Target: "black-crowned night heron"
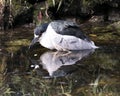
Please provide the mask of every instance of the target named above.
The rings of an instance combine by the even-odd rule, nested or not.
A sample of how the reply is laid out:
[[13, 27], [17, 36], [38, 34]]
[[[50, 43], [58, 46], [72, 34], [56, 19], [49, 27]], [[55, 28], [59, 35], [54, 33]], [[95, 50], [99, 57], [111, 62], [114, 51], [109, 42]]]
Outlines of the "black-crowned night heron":
[[53, 21], [49, 23], [42, 24], [42, 25], [35, 28], [34, 31], [34, 39], [33, 39], [29, 48], [37, 42], [39, 42], [42, 46], [47, 48], [50, 49], [54, 49], [62, 51], [75, 50], [93, 49], [98, 48], [99, 47], [95, 46], [94, 42], [90, 40], [87, 36], [82, 33], [78, 25], [75, 23], [71, 21], [55, 20], [57, 21]]

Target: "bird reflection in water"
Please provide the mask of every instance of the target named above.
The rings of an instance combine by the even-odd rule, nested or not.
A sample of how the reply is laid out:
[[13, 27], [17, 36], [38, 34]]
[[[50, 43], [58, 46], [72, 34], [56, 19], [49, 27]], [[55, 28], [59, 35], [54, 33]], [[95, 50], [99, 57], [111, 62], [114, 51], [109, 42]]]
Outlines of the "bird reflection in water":
[[72, 65], [77, 63], [76, 62], [80, 61], [81, 59], [88, 56], [95, 51], [93, 50], [95, 49], [90, 49], [90, 50], [74, 51], [69, 52], [67, 53], [68, 52], [56, 51], [50, 51], [46, 52], [41, 55], [39, 61], [38, 59], [36, 63], [34, 60], [31, 60], [33, 65], [30, 66], [35, 68], [33, 69], [39, 69], [39, 67], [41, 64], [43, 69], [48, 71], [50, 77], [57, 77], [64, 76], [73, 70], [75, 70], [71, 68], [73, 67], [69, 67]]

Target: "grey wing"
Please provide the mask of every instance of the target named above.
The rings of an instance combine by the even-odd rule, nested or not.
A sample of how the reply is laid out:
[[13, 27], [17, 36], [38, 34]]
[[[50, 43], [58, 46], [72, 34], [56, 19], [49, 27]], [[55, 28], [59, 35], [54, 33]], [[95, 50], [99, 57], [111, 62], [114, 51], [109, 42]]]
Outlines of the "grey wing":
[[75, 23], [71, 21], [65, 21], [61, 20], [58, 20], [54, 21], [50, 23], [52, 27], [56, 32], [61, 34], [63, 30], [70, 26], [78, 27], [79, 26]]
[[58, 20], [59, 21], [55, 21], [51, 23], [53, 29], [59, 34], [63, 35], [67, 35], [74, 36], [87, 41], [91, 41], [80, 29], [78, 25], [75, 23], [70, 21], [66, 21]]

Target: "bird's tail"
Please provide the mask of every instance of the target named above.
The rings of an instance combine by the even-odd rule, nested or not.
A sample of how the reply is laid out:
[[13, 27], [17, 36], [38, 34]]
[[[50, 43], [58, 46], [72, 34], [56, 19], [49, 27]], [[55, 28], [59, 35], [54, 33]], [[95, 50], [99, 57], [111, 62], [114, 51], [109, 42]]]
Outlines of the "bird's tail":
[[95, 48], [99, 48], [100, 47], [96, 46], [94, 42], [92, 40], [91, 43], [92, 48], [97, 49]]

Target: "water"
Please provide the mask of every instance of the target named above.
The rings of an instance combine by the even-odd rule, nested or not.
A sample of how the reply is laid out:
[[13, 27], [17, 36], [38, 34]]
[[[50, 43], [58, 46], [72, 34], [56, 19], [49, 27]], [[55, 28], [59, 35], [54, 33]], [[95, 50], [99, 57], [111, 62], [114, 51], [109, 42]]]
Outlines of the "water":
[[[28, 50], [28, 45], [29, 45], [32, 38], [32, 30], [28, 33], [26, 35], [26, 30], [21, 29], [23, 30], [19, 32], [18, 33], [18, 29], [14, 34], [12, 32], [5, 34], [1, 34], [0, 57], [0, 96], [120, 96], [120, 87], [119, 89], [120, 83], [120, 73], [119, 68], [120, 56], [119, 58], [120, 50], [120, 46], [106, 44], [105, 46], [100, 45], [100, 48], [95, 50], [74, 51], [72, 52], [59, 52], [55, 50], [52, 51], [44, 48], [39, 45], [34, 46], [34, 48], [30, 50]], [[22, 35], [19, 33], [22, 32]]]

